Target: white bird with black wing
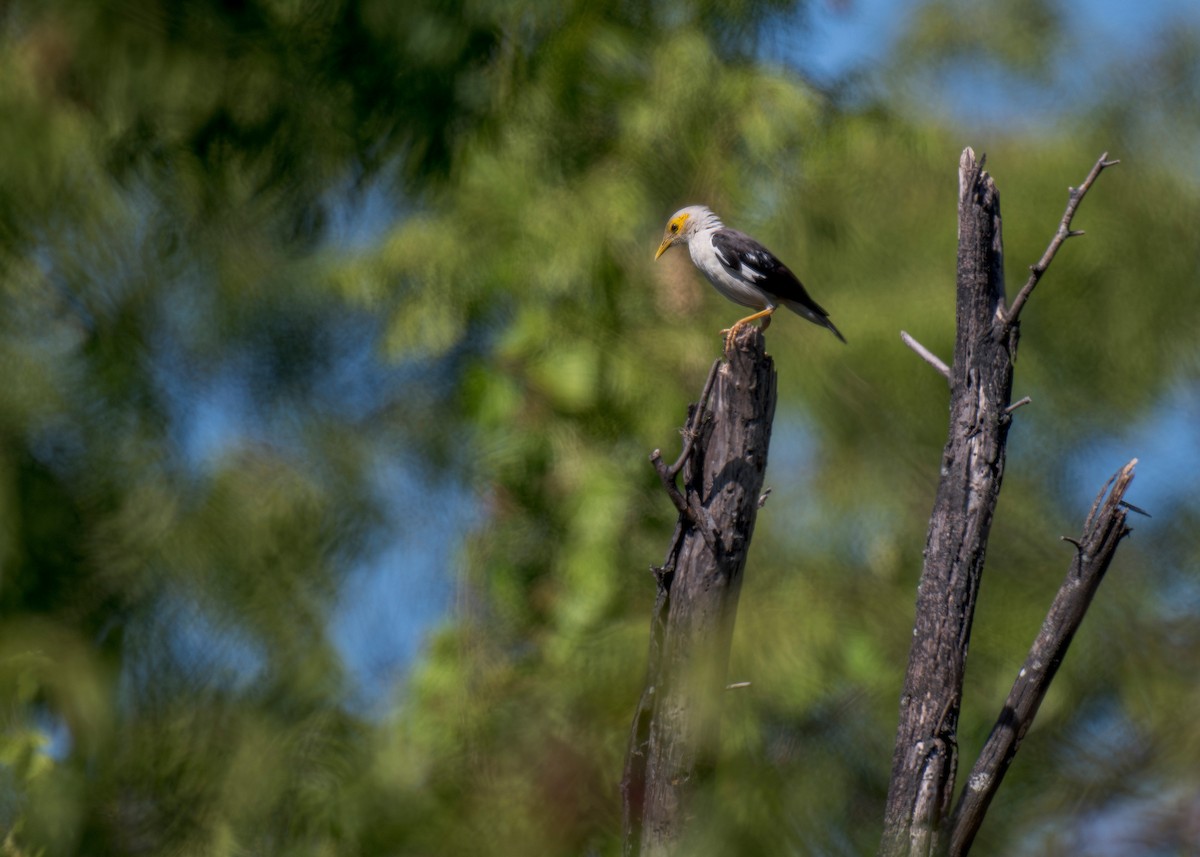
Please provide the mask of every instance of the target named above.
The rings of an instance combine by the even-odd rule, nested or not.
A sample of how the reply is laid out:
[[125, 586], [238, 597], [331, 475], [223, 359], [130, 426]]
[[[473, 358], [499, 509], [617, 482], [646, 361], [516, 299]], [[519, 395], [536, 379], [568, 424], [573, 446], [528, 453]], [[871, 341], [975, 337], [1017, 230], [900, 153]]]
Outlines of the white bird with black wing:
[[828, 313], [811, 298], [797, 276], [763, 245], [740, 231], [727, 228], [711, 210], [702, 206], [690, 206], [677, 211], [668, 221], [662, 242], [655, 255], [656, 260], [670, 247], [679, 243], [687, 244], [693, 262], [719, 292], [731, 301], [759, 311], [737, 321], [726, 331], [725, 346], [727, 351], [740, 328], [751, 321], [762, 319], [763, 330], [769, 325], [772, 315], [781, 304], [810, 321], [829, 330], [841, 341], [845, 339], [828, 317]]

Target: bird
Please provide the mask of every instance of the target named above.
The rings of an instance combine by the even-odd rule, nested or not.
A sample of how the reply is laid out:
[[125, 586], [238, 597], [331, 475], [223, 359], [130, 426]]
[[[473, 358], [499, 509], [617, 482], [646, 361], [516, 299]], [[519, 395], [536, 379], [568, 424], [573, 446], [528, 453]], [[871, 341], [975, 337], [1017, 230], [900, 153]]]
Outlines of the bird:
[[844, 344], [845, 338], [829, 318], [829, 314], [812, 299], [796, 275], [763, 245], [743, 232], [726, 227], [716, 214], [704, 205], [686, 206], [674, 213], [667, 223], [662, 241], [655, 255], [656, 261], [672, 246], [682, 243], [687, 245], [693, 263], [722, 295], [737, 304], [758, 310], [725, 330], [725, 351], [729, 349], [741, 327], [762, 318], [762, 330], [767, 328], [776, 309], [782, 305], [812, 322], [829, 330]]

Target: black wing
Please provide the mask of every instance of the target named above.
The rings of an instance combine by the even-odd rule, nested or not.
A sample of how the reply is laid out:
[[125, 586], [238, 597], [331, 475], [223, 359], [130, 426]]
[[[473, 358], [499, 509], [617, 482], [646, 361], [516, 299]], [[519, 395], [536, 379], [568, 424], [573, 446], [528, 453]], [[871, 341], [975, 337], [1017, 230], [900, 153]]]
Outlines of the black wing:
[[818, 325], [826, 327], [844, 342], [844, 338], [828, 318], [828, 313], [812, 299], [796, 275], [764, 246], [746, 234], [734, 229], [723, 228], [716, 231], [710, 239], [721, 262], [733, 276], [741, 278], [762, 289], [782, 304]]
[[746, 234], [732, 229], [721, 229], [713, 234], [711, 240], [720, 260], [733, 276], [743, 278], [783, 301], [790, 300], [810, 307], [823, 316], [828, 314], [813, 301], [795, 274], [765, 247]]

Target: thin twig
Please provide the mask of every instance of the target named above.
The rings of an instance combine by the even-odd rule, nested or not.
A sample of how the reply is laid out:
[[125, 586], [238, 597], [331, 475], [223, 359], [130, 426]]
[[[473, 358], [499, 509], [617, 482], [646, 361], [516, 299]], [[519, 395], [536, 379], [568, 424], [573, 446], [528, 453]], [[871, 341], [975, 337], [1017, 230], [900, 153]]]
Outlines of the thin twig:
[[682, 514], [689, 514], [687, 502], [675, 483], [673, 475], [663, 461], [660, 449], [655, 449], [651, 455], [650, 460], [659, 476], [664, 488], [676, 509]]
[[1033, 401], [1030, 396], [1026, 396], [1005, 408], [1004, 414], [1010, 414], [1021, 407], [1029, 404]]
[[1137, 460], [1133, 459], [1108, 482], [1090, 512], [1080, 540], [1062, 537], [1077, 547], [1067, 574], [1004, 704], [999, 717], [972, 770], [951, 820], [950, 856], [961, 857], [969, 850], [990, 804], [1038, 710], [1077, 630], [1122, 540], [1130, 531], [1126, 524], [1123, 496], [1132, 481]]
[[921, 344], [905, 331], [901, 330], [900, 334], [902, 341], [919, 356], [930, 365], [950, 383], [950, 369], [944, 362]]
[[1069, 188], [1069, 199], [1066, 209], [1054, 236], [1037, 264], [1030, 267], [1030, 276], [1010, 306], [1005, 316], [1006, 325], [1012, 326], [1018, 321], [1021, 310], [1063, 243], [1068, 238], [1084, 234], [1083, 231], [1074, 231], [1070, 229], [1071, 222], [1081, 201], [1095, 180], [1105, 168], [1118, 164], [1119, 160], [1108, 160], [1108, 153], [1104, 152], [1100, 157], [1083, 182], [1078, 188]]
[[715, 552], [720, 553], [723, 549], [718, 530], [710, 512], [702, 506], [695, 494], [690, 491], [686, 497], [679, 489], [662, 459], [660, 450], [656, 449], [651, 455], [650, 459], [658, 474], [665, 490], [678, 512], [693, 526], [699, 531], [707, 546]]
[[1120, 505], [1124, 508], [1129, 510], [1137, 514], [1144, 516], [1148, 518], [1152, 518], [1152, 515], [1147, 511], [1139, 507], [1125, 501], [1121, 501]]
[[684, 443], [680, 455], [667, 471], [672, 480], [680, 471], [690, 455], [707, 411], [707, 405], [716, 376], [722, 361], [718, 358], [713, 362], [699, 401], [683, 431]]
[[[1085, 521], [1084, 528], [1085, 533], [1091, 529], [1096, 518], [1097, 513], [1101, 510], [1104, 499], [1108, 494], [1110, 488], [1121, 474], [1118, 472], [1109, 478], [1099, 491], [1096, 497]], [[1137, 460], [1135, 458], [1130, 464], [1135, 465]]]
[[682, 432], [684, 439], [683, 447], [680, 456], [669, 468], [663, 460], [661, 450], [656, 448], [649, 457], [669, 498], [679, 513], [700, 532], [706, 544], [711, 550], [719, 552], [722, 548], [717, 529], [710, 513], [703, 507], [695, 496], [682, 493], [676, 483], [676, 478], [690, 456], [706, 416], [708, 402], [722, 361], [718, 358], [712, 365], [699, 401], [694, 407]]

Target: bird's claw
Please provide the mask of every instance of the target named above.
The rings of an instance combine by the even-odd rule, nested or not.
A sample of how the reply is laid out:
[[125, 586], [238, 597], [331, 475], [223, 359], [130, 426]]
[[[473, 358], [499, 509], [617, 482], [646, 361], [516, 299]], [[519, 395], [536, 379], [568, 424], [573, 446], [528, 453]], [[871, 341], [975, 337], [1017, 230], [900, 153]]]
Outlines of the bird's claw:
[[724, 352], [729, 353], [735, 343], [737, 334], [744, 325], [739, 321], [729, 328], [720, 331], [724, 338]]

